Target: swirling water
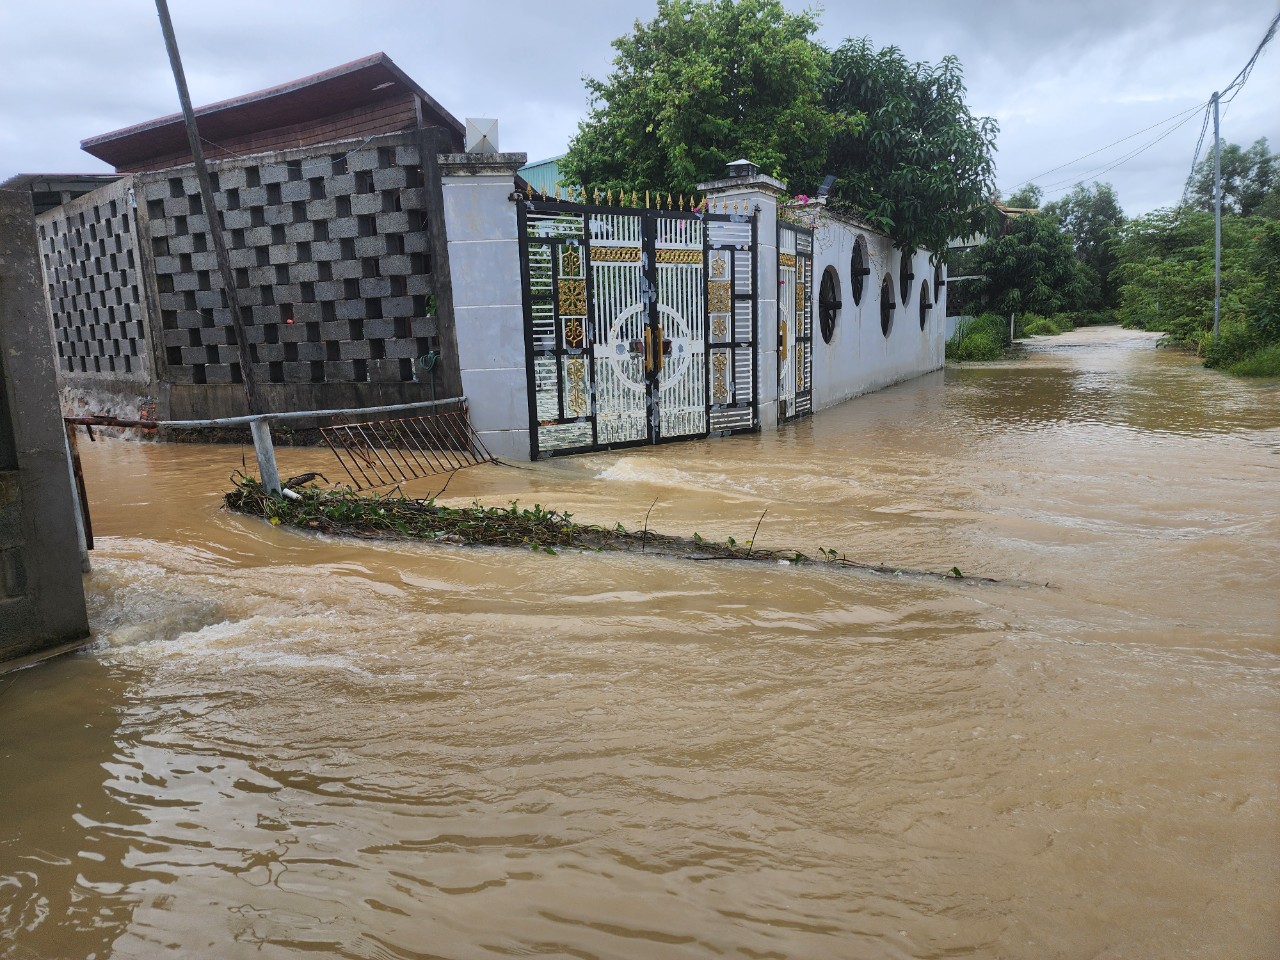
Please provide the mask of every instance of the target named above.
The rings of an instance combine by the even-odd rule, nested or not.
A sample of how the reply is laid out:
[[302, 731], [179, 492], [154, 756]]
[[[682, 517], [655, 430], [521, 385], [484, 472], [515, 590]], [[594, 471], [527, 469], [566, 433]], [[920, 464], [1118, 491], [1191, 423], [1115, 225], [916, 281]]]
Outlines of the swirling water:
[[[99, 542], [88, 586], [96, 644], [85, 652], [0, 678], [0, 956], [11, 957], [945, 957], [1267, 957], [1280, 953], [1280, 748], [1276, 680], [1280, 665], [1280, 385], [1235, 381], [1158, 350], [1149, 336], [1101, 328], [1034, 344], [1019, 362], [949, 370], [848, 403], [778, 433], [461, 472], [444, 493], [456, 502], [540, 502], [590, 521], [680, 533], [757, 542], [902, 566], [994, 576], [1010, 583], [980, 586], [804, 566], [743, 567], [655, 558], [340, 541], [271, 527], [218, 509], [241, 449], [82, 442]], [[286, 450], [284, 468], [332, 470], [322, 451]]]

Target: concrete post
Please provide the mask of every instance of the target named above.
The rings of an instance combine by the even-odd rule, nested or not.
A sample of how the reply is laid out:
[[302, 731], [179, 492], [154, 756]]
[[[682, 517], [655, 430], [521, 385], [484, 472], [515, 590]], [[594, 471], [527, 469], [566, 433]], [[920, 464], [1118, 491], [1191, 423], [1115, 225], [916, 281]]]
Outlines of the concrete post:
[[735, 176], [699, 185], [698, 189], [706, 194], [717, 212], [726, 201], [731, 208], [736, 199], [740, 210], [758, 210], [756, 283], [757, 287], [757, 349], [759, 382], [757, 386], [758, 414], [762, 429], [776, 427], [778, 423], [778, 332], [777, 211], [779, 200], [786, 195], [786, 183], [754, 171], [745, 176]]
[[529, 460], [531, 452], [521, 268], [516, 209], [510, 197], [514, 189], [514, 172], [528, 160], [524, 153], [498, 153], [490, 154], [446, 154], [439, 156], [459, 366], [473, 426], [486, 446], [498, 458]]
[[31, 194], [0, 190], [0, 662], [17, 663], [73, 645], [89, 635], [65, 435], [57, 394], [48, 316], [37, 255]]
[[281, 496], [281, 484], [269, 424], [265, 419], [256, 419], [251, 422], [250, 427], [262, 486], [273, 496]]

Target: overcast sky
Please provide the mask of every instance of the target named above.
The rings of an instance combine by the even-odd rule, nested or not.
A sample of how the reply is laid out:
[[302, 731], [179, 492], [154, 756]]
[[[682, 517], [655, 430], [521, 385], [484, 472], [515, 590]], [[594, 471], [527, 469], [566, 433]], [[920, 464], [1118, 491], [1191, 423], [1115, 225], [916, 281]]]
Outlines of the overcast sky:
[[[1168, 129], [1163, 126], [1059, 171], [1046, 172], [1203, 102], [1233, 78], [1254, 51], [1278, 5], [1272, 0], [1075, 0], [1058, 3], [1023, 0], [980, 4], [919, 0], [911, 4], [831, 2], [822, 14], [819, 40], [832, 47], [848, 36], [869, 36], [878, 46], [897, 45], [914, 61], [956, 54], [965, 68], [971, 108], [1000, 121], [998, 180], [1003, 193], [1034, 176], [1052, 200], [1079, 179], [1110, 181], [1130, 216], [1178, 201], [1200, 129], [1199, 112], [1154, 147], [1110, 171], [1102, 170]], [[194, 101], [200, 105], [287, 81], [382, 50], [455, 115], [499, 117], [502, 150], [527, 152], [532, 161], [563, 152], [586, 108], [582, 75], [606, 76], [613, 52], [609, 42], [655, 12], [652, 0], [550, 0], [546, 2], [399, 0], [214, 0], [170, 0]], [[0, 0], [0, 180], [18, 172], [90, 172], [110, 169], [78, 149], [80, 139], [177, 111], [177, 100], [153, 4], [147, 0]], [[1223, 139], [1246, 145], [1265, 135], [1280, 150], [1280, 44], [1277, 38], [1264, 52], [1248, 84], [1223, 115]]]

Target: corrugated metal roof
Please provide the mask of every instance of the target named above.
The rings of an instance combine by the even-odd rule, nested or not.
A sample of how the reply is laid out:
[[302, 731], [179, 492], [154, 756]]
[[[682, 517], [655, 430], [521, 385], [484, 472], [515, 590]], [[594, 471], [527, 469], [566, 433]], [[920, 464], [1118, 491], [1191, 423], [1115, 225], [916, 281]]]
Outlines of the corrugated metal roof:
[[531, 186], [542, 192], [553, 193], [557, 186], [563, 186], [560, 179], [559, 161], [563, 159], [565, 155], [558, 156], [528, 164], [518, 169], [517, 173]]

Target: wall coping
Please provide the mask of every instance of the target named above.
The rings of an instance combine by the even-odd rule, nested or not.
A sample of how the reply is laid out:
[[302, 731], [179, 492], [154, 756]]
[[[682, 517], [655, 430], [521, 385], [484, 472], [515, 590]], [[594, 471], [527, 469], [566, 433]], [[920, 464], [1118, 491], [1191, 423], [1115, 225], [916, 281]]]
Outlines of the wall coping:
[[756, 190], [777, 195], [785, 194], [787, 190], [787, 184], [779, 179], [763, 174], [758, 174], [748, 177], [731, 177], [698, 184], [697, 188], [701, 192], [707, 193], [731, 190]]
[[528, 162], [528, 154], [521, 152], [510, 153], [465, 153], [439, 154], [438, 159], [442, 176], [466, 176], [508, 174], [514, 176], [517, 170]]

